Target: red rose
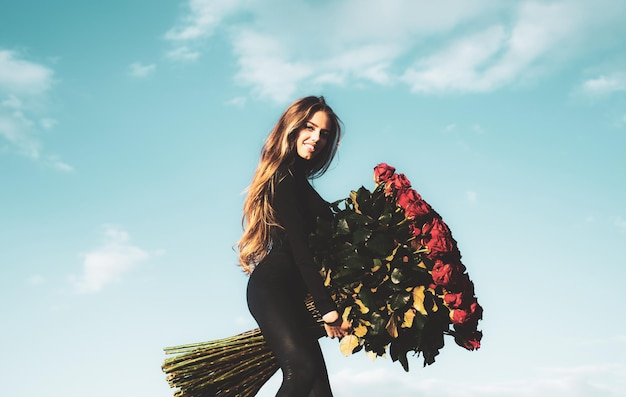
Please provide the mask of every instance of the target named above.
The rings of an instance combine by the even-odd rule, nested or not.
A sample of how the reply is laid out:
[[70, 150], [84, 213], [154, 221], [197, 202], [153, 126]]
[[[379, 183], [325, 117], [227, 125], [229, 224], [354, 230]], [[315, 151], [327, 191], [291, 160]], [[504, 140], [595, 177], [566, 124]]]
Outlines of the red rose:
[[459, 280], [464, 270], [464, 266], [462, 264], [450, 263], [446, 263], [439, 259], [436, 259], [431, 273], [434, 283], [441, 286], [446, 287], [456, 284]]
[[385, 163], [381, 163], [374, 168], [374, 182], [377, 184], [386, 182], [395, 172], [395, 168]]
[[444, 295], [443, 300], [447, 306], [454, 309], [459, 308], [462, 306], [465, 306], [469, 299], [471, 299], [472, 295], [469, 295], [464, 292], [449, 292]]
[[389, 177], [388, 183], [396, 190], [398, 190], [407, 189], [411, 187], [411, 184], [408, 178], [403, 174], [393, 174], [390, 179]]
[[414, 217], [428, 214], [431, 210], [430, 206], [429, 206], [415, 190], [410, 188], [401, 190], [397, 194], [397, 204], [405, 210], [405, 216], [409, 219], [413, 219]]
[[412, 219], [417, 216], [421, 216], [430, 213], [431, 208], [426, 202], [422, 200], [423, 201], [411, 202], [405, 209], [405, 215], [408, 219]]
[[411, 202], [422, 201], [422, 197], [414, 189], [405, 189], [398, 192], [396, 196], [397, 196], [397, 204], [404, 209], [408, 206]]
[[470, 314], [468, 310], [460, 309], [454, 309], [449, 312], [450, 318], [453, 324], [462, 324], [468, 321], [470, 316]]
[[424, 235], [421, 241], [422, 245], [427, 246], [429, 249], [428, 257], [432, 259], [442, 254], [450, 252], [454, 247], [453, 240], [449, 229], [445, 223], [439, 218], [433, 218], [431, 222], [424, 225], [422, 229], [422, 234]]
[[454, 335], [455, 342], [460, 346], [465, 348], [469, 350], [474, 350], [480, 348], [480, 342], [482, 338], [482, 331], [473, 330], [471, 331], [464, 331], [460, 332], [456, 331]]
[[452, 292], [460, 292], [467, 296], [474, 296], [474, 286], [473, 282], [469, 279], [469, 275], [467, 273], [463, 273], [466, 269], [465, 266], [459, 263], [459, 272], [460, 270], [463, 274], [456, 278], [454, 286], [451, 288]]
[[[410, 223], [409, 226], [409, 230], [412, 236], [417, 237], [421, 235], [421, 227], [416, 225], [415, 223]], [[420, 248], [419, 247], [419, 244], [414, 240], [411, 241], [411, 246], [416, 249]]]
[[450, 318], [453, 324], [457, 324], [461, 325], [467, 323], [471, 319], [477, 320], [482, 318], [482, 307], [475, 301], [470, 304], [469, 308], [465, 309], [454, 309], [450, 310]]

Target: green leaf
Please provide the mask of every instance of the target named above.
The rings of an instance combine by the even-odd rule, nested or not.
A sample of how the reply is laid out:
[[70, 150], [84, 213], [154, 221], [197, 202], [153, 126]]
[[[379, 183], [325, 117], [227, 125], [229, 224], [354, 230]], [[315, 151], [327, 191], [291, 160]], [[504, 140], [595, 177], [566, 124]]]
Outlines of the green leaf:
[[392, 253], [395, 243], [391, 237], [385, 234], [376, 233], [366, 243], [365, 241], [365, 246], [374, 253], [383, 257], [384, 257]]
[[336, 231], [337, 229], [337, 234], [342, 235], [347, 235], [350, 233], [350, 229], [348, 223], [346, 219], [338, 219], [337, 224]]
[[391, 273], [391, 280], [394, 284], [398, 284], [402, 282], [405, 278], [402, 272], [399, 268], [394, 268], [392, 272]]
[[409, 370], [408, 362], [407, 358], [407, 354], [410, 349], [408, 349], [400, 343], [393, 341], [390, 346], [390, 354], [392, 361], [399, 361], [406, 372], [410, 371]]
[[378, 218], [378, 223], [386, 227], [390, 225], [392, 220], [393, 214], [389, 212], [383, 212]]
[[398, 310], [407, 306], [410, 301], [412, 296], [411, 292], [402, 291], [394, 294], [390, 297], [389, 302], [390, 307], [394, 312]]
[[414, 328], [421, 331], [425, 326], [428, 321], [428, 317], [418, 312], [416, 312], [415, 315], [412, 328]]
[[372, 232], [366, 229], [360, 228], [355, 231], [353, 235], [353, 239], [352, 240], [354, 244], [361, 244], [363, 243], [371, 237], [372, 233]]
[[370, 335], [378, 335], [382, 333], [387, 334], [386, 327], [388, 320], [388, 316], [383, 316], [379, 311], [375, 311], [371, 313], [370, 320], [371, 325], [370, 326]]
[[374, 307], [374, 302], [372, 292], [367, 288], [365, 287], [361, 289], [361, 290], [358, 294], [359, 299], [360, 299], [365, 306], [371, 309]]

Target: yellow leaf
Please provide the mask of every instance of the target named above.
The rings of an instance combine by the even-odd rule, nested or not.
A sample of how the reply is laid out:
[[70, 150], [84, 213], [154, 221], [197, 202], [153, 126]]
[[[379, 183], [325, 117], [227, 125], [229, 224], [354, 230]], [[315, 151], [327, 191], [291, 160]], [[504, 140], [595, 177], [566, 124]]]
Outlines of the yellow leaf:
[[366, 351], [366, 353], [367, 357], [369, 357], [373, 362], [377, 358], [377, 354], [372, 351]]
[[362, 314], [365, 314], [369, 312], [369, 308], [366, 307], [360, 299], [355, 299], [355, 302], [359, 307]]
[[340, 342], [340, 351], [346, 356], [348, 356], [352, 354], [354, 350], [358, 345], [359, 344], [358, 339], [359, 338], [354, 335], [348, 335], [344, 337], [343, 337]]
[[412, 327], [413, 321], [415, 317], [415, 309], [411, 308], [405, 312], [403, 321], [404, 320], [401, 326], [403, 328], [408, 328]]
[[363, 285], [361, 282], [358, 286], [353, 289], [354, 293], [357, 294], [358, 294], [363, 286]]
[[422, 268], [427, 269], [427, 268], [423, 261], [421, 261], [417, 266]]
[[352, 309], [352, 306], [347, 306], [344, 310], [342, 317], [343, 319], [347, 320], [349, 316]]
[[418, 286], [413, 289], [413, 307], [423, 315], [427, 315], [427, 312], [424, 306], [424, 300], [425, 296], [424, 293], [425, 287], [423, 286]]
[[398, 333], [397, 326], [395, 320], [393, 316], [391, 316], [386, 326], [386, 329], [388, 333], [392, 338], [396, 338], [398, 337]]
[[352, 202], [354, 207], [354, 211], [358, 214], [361, 214], [361, 212], [359, 208], [358, 203], [356, 199], [357, 195], [357, 192], [355, 191], [351, 191], [350, 196], [350, 198]]
[[[400, 246], [401, 245], [396, 245], [392, 252], [392, 254], [385, 258], [388, 262], [391, 262], [394, 258]], [[387, 263], [388, 267], [389, 269], [389, 263]]]
[[330, 268], [326, 274], [326, 278], [323, 285], [328, 286], [331, 284], [331, 271]]
[[359, 324], [354, 330], [353, 332], [355, 336], [360, 337], [366, 336], [368, 327], [362, 324]]

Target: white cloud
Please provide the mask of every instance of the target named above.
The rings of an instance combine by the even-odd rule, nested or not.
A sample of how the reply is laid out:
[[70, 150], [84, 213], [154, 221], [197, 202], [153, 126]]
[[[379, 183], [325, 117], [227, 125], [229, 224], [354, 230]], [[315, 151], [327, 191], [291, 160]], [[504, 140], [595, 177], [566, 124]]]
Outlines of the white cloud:
[[620, 216], [617, 216], [613, 218], [613, 223], [616, 228], [620, 231], [622, 232], [626, 232], [626, 219], [625, 219]]
[[239, 56], [240, 70], [235, 77], [245, 85], [252, 85], [260, 96], [272, 98], [279, 102], [289, 99], [293, 95], [301, 81], [312, 74], [312, 68], [305, 63], [291, 62], [283, 52], [284, 48], [278, 40], [269, 36], [263, 36], [250, 31], [241, 31], [235, 41], [235, 51]]
[[46, 160], [48, 164], [52, 166], [54, 168], [64, 172], [73, 172], [74, 168], [70, 165], [64, 162], [56, 156], [50, 155], [51, 156], [47, 156]]
[[41, 143], [37, 136], [40, 130], [52, 130], [58, 121], [46, 115], [46, 96], [54, 84], [54, 73], [50, 68], [25, 59], [17, 52], [5, 50], [0, 50], [0, 135], [8, 144], [9, 150], [14, 151], [32, 160], [38, 161], [43, 159], [45, 163], [63, 171], [69, 171], [72, 167], [66, 164], [62, 167], [57, 166], [62, 162], [47, 160], [57, 156], [43, 156]]
[[455, 130], [457, 126], [455, 123], [451, 123], [446, 126], [443, 131], [447, 133], [451, 132]]
[[53, 129], [58, 123], [59, 122], [55, 119], [51, 118], [43, 118], [40, 120], [40, 124], [43, 129], [48, 130]]
[[149, 76], [154, 73], [156, 69], [156, 65], [154, 64], [145, 65], [139, 62], [133, 62], [129, 67], [129, 72], [132, 77], [139, 78], [145, 78]]
[[39, 141], [32, 136], [33, 128], [33, 122], [29, 119], [20, 111], [7, 111], [0, 106], [0, 136], [4, 138], [20, 154], [37, 161], [40, 157], [40, 151], [41, 145]]
[[239, 68], [233, 73], [237, 82], [252, 89], [255, 94], [281, 102], [298, 91], [329, 85], [362, 84], [392, 85], [405, 84], [415, 92], [430, 94], [454, 92], [486, 92], [534, 80], [578, 55], [582, 51], [592, 51], [602, 45], [593, 40], [599, 36], [603, 43], [610, 41], [609, 35], [597, 33], [612, 31], [622, 24], [616, 16], [624, 6], [601, 0], [595, 5], [583, 0], [545, 2], [537, 1], [516, 2], [444, 0], [437, 2], [422, 0], [344, 0], [311, 4], [303, 0], [284, 2], [276, 0], [260, 3], [246, 0], [233, 1], [188, 0], [186, 11], [173, 28], [165, 33], [165, 38], [175, 47], [167, 55], [173, 60], [196, 60], [201, 54], [203, 41], [209, 40], [218, 30], [231, 43]]
[[389, 395], [391, 389], [394, 396], [451, 397], [519, 397], [523, 396], [546, 397], [574, 397], [625, 396], [623, 391], [626, 368], [623, 364], [606, 364], [595, 366], [542, 369], [537, 376], [515, 380], [494, 382], [477, 379], [470, 381], [459, 381], [452, 377], [444, 379], [417, 377], [397, 371], [382, 369], [359, 371], [347, 369], [330, 375], [334, 392], [338, 395]]
[[38, 286], [44, 284], [46, 280], [45, 279], [42, 275], [38, 274], [35, 274], [28, 278], [27, 283], [28, 285], [33, 286]]
[[227, 105], [240, 107], [245, 105], [247, 101], [247, 98], [242, 96], [238, 96], [231, 99], [226, 102]]
[[[251, 87], [256, 94], [279, 102], [291, 97], [296, 90], [330, 84], [342, 84], [360, 80], [376, 84], [393, 84], [397, 79], [392, 70], [393, 63], [427, 33], [451, 28], [497, 3], [491, 0], [476, 1], [471, 6], [454, 0], [445, 0], [443, 6], [433, 6], [427, 1], [398, 0], [389, 2], [348, 0], [312, 5], [304, 1], [258, 3], [249, 1], [211, 1], [189, 0], [187, 11], [177, 24], [165, 34], [165, 38], [176, 47], [167, 56], [179, 60], [194, 60], [198, 58], [202, 41], [212, 36], [217, 29], [223, 30], [231, 41], [239, 66], [234, 77], [240, 84]], [[243, 14], [246, 18], [230, 18]], [[190, 57], [180, 56], [184, 54], [194, 54]]]
[[465, 194], [465, 196], [468, 202], [473, 204], [477, 202], [478, 198], [478, 196], [477, 192], [473, 191], [466, 191]]
[[96, 293], [109, 284], [120, 281], [122, 277], [138, 264], [150, 258], [151, 254], [131, 244], [129, 235], [125, 230], [107, 226], [104, 233], [104, 241], [101, 246], [90, 252], [84, 255], [83, 270], [82, 275], [77, 278], [73, 278], [75, 289], [77, 293]]
[[485, 132], [485, 131], [480, 125], [476, 124], [475, 123], [472, 127], [472, 130], [478, 134], [484, 134]]
[[200, 55], [200, 52], [192, 50], [186, 46], [180, 46], [170, 51], [166, 54], [168, 58], [177, 61], [194, 61], [198, 59]]
[[601, 75], [597, 77], [586, 80], [582, 85], [582, 91], [586, 94], [592, 96], [602, 96], [611, 94], [617, 92], [626, 92], [626, 74], [615, 73], [607, 76]]
[[533, 67], [544, 58], [550, 58], [560, 53], [564, 45], [568, 47], [571, 39], [577, 35], [579, 10], [564, 3], [543, 4], [527, 2], [520, 7], [517, 19], [511, 28], [499, 24], [483, 31], [457, 40], [447, 48], [431, 56], [418, 60], [416, 64], [405, 72], [403, 78], [415, 92], [433, 93], [450, 92], [482, 92], [495, 90], [509, 84], [534, 72]]
[[234, 11], [238, 9], [243, 2], [235, 0], [190, 0], [188, 3], [188, 8], [187, 12], [181, 19], [177, 26], [167, 31], [164, 37], [168, 40], [175, 41], [188, 41], [210, 36], [216, 27], [221, 23], [222, 19], [226, 17]]
[[501, 26], [496, 26], [478, 34], [461, 39], [445, 50], [439, 53], [418, 61], [414, 66], [407, 69], [401, 79], [411, 86], [412, 91], [425, 93], [453, 91], [485, 91], [493, 88], [494, 80], [481, 78], [483, 71], [493, 59], [502, 49], [506, 41], [506, 36], [504, 30]]
[[197, 60], [200, 56], [200, 52], [194, 49], [199, 43], [201, 39], [205, 39], [211, 36], [216, 28], [222, 23], [223, 19], [240, 9], [241, 5], [246, 1], [234, 0], [189, 0], [187, 3], [187, 9], [184, 15], [180, 18], [175, 27], [171, 28], [165, 33], [164, 38], [174, 47], [165, 54], [170, 59], [176, 61], [188, 62]]
[[35, 95], [40, 95], [46, 92], [51, 86], [53, 82], [53, 71], [47, 67], [20, 58], [15, 52], [6, 50], [0, 50], [0, 92], [3, 92], [18, 96], [24, 95], [28, 96]]

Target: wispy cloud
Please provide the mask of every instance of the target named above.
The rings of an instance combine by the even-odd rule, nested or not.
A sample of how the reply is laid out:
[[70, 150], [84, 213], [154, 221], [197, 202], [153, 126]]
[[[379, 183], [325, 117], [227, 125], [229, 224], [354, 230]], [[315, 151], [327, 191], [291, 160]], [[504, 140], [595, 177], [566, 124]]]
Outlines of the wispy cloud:
[[241, 9], [243, 5], [248, 1], [234, 0], [188, 0], [184, 14], [181, 16], [175, 26], [170, 29], [164, 34], [164, 38], [169, 42], [171, 49], [166, 53], [167, 57], [175, 61], [184, 61], [186, 62], [198, 60], [200, 53], [197, 48], [202, 46], [202, 40], [210, 37], [213, 33], [228, 16]]
[[469, 190], [465, 192], [465, 196], [467, 201], [472, 204], [476, 203], [478, 200], [478, 193], [474, 191]]
[[616, 72], [609, 75], [602, 75], [587, 80], [582, 83], [582, 92], [592, 97], [605, 96], [618, 92], [626, 92], [626, 74], [620, 72]]
[[389, 388], [393, 386], [393, 394], [398, 396], [449, 397], [461, 396], [468, 397], [517, 397], [524, 396], [547, 397], [573, 397], [623, 396], [623, 390], [626, 368], [623, 364], [605, 364], [596, 366], [539, 369], [539, 375], [511, 381], [483, 381], [479, 379], [461, 383], [452, 378], [440, 379], [432, 378], [418, 379], [399, 372], [383, 369], [360, 371], [348, 369], [330, 375], [336, 394], [345, 395], [388, 395]]
[[498, 24], [475, 34], [460, 38], [439, 52], [417, 61], [415, 65], [408, 69], [403, 77], [413, 91], [429, 93], [456, 92], [481, 92], [492, 91], [515, 82], [535, 73], [537, 64], [541, 65], [543, 60], [554, 60], [554, 56], [561, 53], [563, 46], [569, 48], [569, 41], [578, 34], [581, 25], [578, 16], [580, 9], [568, 3], [555, 3], [545, 4], [526, 2], [521, 5], [511, 25]]
[[40, 95], [49, 90], [53, 82], [53, 71], [45, 66], [26, 60], [22, 59], [15, 52], [6, 50], [0, 50], [0, 89], [6, 93], [12, 93], [17, 96], [33, 96]]
[[200, 55], [200, 52], [191, 49], [187, 46], [178, 46], [172, 50], [168, 51], [166, 55], [170, 59], [176, 61], [183, 61], [185, 62], [194, 61], [198, 59]]
[[27, 279], [27, 284], [31, 286], [38, 286], [43, 284], [47, 281], [45, 279], [42, 275], [38, 274], [34, 274], [36, 275], [33, 275]]
[[235, 77], [243, 84], [254, 87], [254, 91], [261, 96], [272, 98], [278, 101], [284, 101], [290, 98], [296, 90], [299, 83], [313, 73], [313, 68], [305, 62], [299, 62], [291, 60], [289, 55], [285, 50], [279, 39], [268, 35], [262, 35], [252, 31], [242, 31], [237, 36], [235, 43], [235, 52], [238, 56], [239, 70]]
[[129, 73], [132, 77], [137, 78], [145, 78], [153, 74], [156, 70], [156, 64], [151, 64], [145, 65], [139, 62], [133, 62], [129, 67]]
[[457, 127], [456, 123], [449, 123], [443, 130], [443, 132], [448, 133], [449, 133], [455, 130]]
[[485, 132], [485, 130], [479, 124], [475, 124], [472, 126], [472, 130], [478, 134], [484, 134]]
[[613, 217], [613, 224], [618, 230], [622, 232], [626, 232], [626, 219], [620, 216], [617, 216]]
[[240, 107], [245, 105], [247, 100], [247, 98], [243, 96], [240, 96], [232, 98], [230, 100], [226, 101], [226, 104], [230, 106], [235, 106]]
[[546, 2], [530, 1], [508, 3], [489, 0], [480, 0], [469, 3], [461, 0], [445, 0], [435, 3], [426, 1], [400, 0], [385, 2], [370, 0], [345, 0], [312, 4], [303, 0], [263, 3], [241, 0], [237, 1], [189, 0], [184, 13], [164, 36], [173, 48], [169, 54], [170, 58], [180, 60], [198, 60], [207, 40], [211, 40], [218, 32], [230, 42], [239, 65], [233, 76], [237, 82], [252, 89], [256, 95], [282, 102], [299, 90], [317, 88], [327, 85], [366, 84], [388, 85], [405, 84], [414, 92], [428, 94], [467, 92], [488, 92], [538, 78], [583, 52], [598, 47], [586, 45], [597, 33], [615, 29], [622, 24], [615, 16], [625, 7], [606, 0], [599, 0], [602, 5], [592, 5], [582, 0]]
[[12, 150], [30, 159], [43, 162], [62, 171], [73, 171], [72, 167], [60, 160], [57, 156], [44, 153], [41, 142], [36, 135], [42, 130], [52, 130], [57, 124], [57, 120], [46, 115], [46, 96], [54, 84], [54, 72], [46, 66], [25, 59], [17, 52], [0, 49], [0, 137], [4, 139]]
[[131, 244], [129, 234], [125, 230], [109, 226], [106, 226], [104, 233], [104, 240], [100, 246], [84, 255], [83, 270], [80, 276], [72, 278], [76, 292], [81, 294], [90, 293], [95, 293], [100, 291], [109, 284], [120, 281], [123, 276], [140, 263], [145, 261], [152, 257], [150, 253], [142, 249]]

